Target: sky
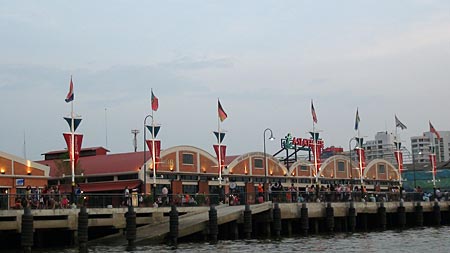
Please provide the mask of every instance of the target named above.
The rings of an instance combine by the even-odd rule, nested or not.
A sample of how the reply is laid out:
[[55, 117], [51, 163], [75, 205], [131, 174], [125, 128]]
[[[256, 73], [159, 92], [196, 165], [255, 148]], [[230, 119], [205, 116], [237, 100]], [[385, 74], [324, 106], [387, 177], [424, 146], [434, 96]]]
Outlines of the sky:
[[101, 1], [0, 1], [0, 151], [34, 160], [43, 159], [42, 153], [66, 148], [62, 133], [70, 130], [63, 117], [70, 115], [71, 106], [64, 101], [72, 74], [75, 94], [74, 111], [84, 119], [77, 131], [84, 134], [83, 147], [105, 146], [113, 153], [133, 152], [131, 129], [139, 129], [138, 150], [143, 150], [144, 117], [151, 113], [150, 100], [151, 88], [159, 100], [159, 109], [154, 114], [154, 120], [162, 126], [159, 135], [163, 149], [179, 145], [192, 145], [214, 154], [212, 146], [216, 141], [212, 132], [218, 129], [217, 102], [218, 97], [229, 118], [219, 125], [226, 133], [227, 155], [234, 155], [263, 150], [265, 128], [271, 128], [276, 138], [275, 142], [266, 141], [267, 152], [272, 154], [280, 149], [280, 139], [291, 133], [294, 137], [307, 138], [312, 129], [311, 104], [313, 99], [318, 121], [314, 129], [319, 130], [326, 146], [340, 146], [348, 149], [350, 139], [354, 136], [355, 112], [359, 110], [361, 136], [372, 140], [378, 131], [395, 132], [394, 114], [409, 128], [398, 132], [406, 144], [410, 137], [419, 135], [428, 130], [429, 119], [438, 131], [450, 130], [450, 118], [447, 114], [450, 88], [450, 0], [363, 0], [227, 1]]

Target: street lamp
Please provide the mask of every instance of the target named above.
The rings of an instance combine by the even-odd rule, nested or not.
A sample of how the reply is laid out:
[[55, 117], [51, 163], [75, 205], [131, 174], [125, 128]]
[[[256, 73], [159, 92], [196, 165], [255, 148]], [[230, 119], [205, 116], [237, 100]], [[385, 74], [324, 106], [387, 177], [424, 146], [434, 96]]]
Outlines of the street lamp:
[[269, 131], [270, 131], [270, 135], [269, 140], [273, 141], [275, 138], [271, 129], [270, 128], [266, 128], [263, 133], [263, 137], [264, 157], [264, 165], [265, 177], [264, 184], [266, 185], [265, 189], [266, 201], [268, 200], [268, 191], [267, 186], [268, 188], [267, 181], [267, 165], [266, 148], [266, 132]]
[[[413, 150], [412, 154], [413, 164], [413, 173], [414, 187], [416, 190], [416, 159], [415, 155], [416, 153]], [[420, 155], [422, 155], [422, 152], [418, 152], [417, 154]]]
[[351, 139], [350, 137], [349, 144], [349, 148], [350, 164], [349, 162], [351, 177], [353, 173], [352, 160], [352, 151], [351, 144], [352, 140], [356, 140], [356, 137], [352, 137]]
[[144, 154], [144, 170], [143, 168], [144, 174], [144, 184], [143, 191], [144, 189], [144, 194], [146, 194], [146, 175], [147, 177], [146, 170], [146, 152], [146, 144], [147, 146], [146, 139], [146, 121], [148, 117], [151, 117], [152, 119], [154, 118], [150, 115], [147, 115], [144, 120], [144, 130], [143, 128], [144, 134], [144, 148], [143, 146]]

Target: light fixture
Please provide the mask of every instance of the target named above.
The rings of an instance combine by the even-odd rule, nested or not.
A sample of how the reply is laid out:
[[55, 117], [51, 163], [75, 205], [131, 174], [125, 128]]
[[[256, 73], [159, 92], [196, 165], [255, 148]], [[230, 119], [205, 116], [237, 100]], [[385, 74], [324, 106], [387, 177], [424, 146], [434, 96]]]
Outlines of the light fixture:
[[31, 175], [31, 170], [29, 168], [27, 171], [27, 175]]
[[0, 173], [3, 174], [5, 174], [5, 169], [3, 167], [1, 170], [0, 168]]

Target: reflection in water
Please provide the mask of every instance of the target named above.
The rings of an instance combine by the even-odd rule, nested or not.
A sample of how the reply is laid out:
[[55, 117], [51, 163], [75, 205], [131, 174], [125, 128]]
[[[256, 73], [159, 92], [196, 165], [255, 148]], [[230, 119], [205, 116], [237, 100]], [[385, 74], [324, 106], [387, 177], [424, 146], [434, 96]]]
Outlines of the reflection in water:
[[[370, 253], [381, 252], [450, 252], [450, 227], [412, 229], [401, 231], [392, 231], [346, 234], [342, 233], [334, 235], [326, 235], [303, 237], [284, 238], [280, 241], [264, 240], [253, 240], [221, 241], [216, 245], [211, 245], [208, 243], [182, 243], [178, 245], [178, 249], [174, 250], [170, 246], [162, 245], [140, 246], [133, 252], [168, 252], [172, 253], [179, 252], [237, 252], [241, 253], [250, 252], [351, 252], [366, 252]], [[125, 247], [94, 246], [89, 248], [91, 252], [126, 252]], [[77, 253], [78, 249], [60, 249], [51, 251], [47, 250], [39, 252], [58, 252]]]

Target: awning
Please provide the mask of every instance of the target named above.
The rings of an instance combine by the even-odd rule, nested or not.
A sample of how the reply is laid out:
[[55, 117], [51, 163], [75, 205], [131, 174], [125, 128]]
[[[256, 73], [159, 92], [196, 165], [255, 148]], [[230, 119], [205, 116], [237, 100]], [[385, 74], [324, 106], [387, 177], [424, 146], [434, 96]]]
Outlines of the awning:
[[142, 184], [141, 180], [128, 180], [124, 181], [111, 181], [107, 182], [85, 183], [79, 183], [80, 187], [83, 192], [102, 192], [113, 191], [124, 190], [127, 185], [130, 190], [136, 188], [137, 188]]

